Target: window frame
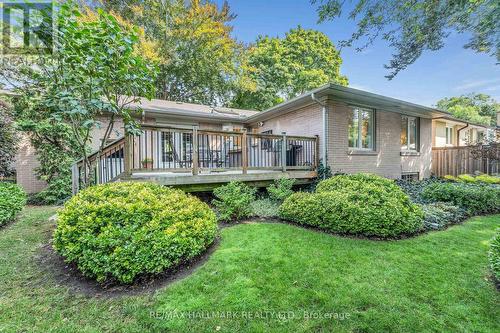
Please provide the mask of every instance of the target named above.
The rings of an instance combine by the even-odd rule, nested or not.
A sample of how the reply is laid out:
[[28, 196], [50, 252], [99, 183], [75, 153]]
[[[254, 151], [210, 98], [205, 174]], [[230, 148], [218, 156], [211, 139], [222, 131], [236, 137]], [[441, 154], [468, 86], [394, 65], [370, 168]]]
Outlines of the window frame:
[[[375, 137], [376, 133], [376, 110], [371, 108], [362, 107], [356, 106], [351, 106], [350, 113], [350, 119], [353, 119], [354, 115], [354, 112], [357, 112], [358, 120], [358, 127], [357, 131], [358, 135], [356, 142], [357, 142], [357, 146], [352, 148], [349, 144], [349, 121], [348, 124], [348, 149], [352, 151], [364, 151], [369, 152], [376, 151], [376, 141]], [[365, 148], [362, 147], [362, 143], [363, 139], [362, 134], [362, 111], [368, 112], [372, 115], [370, 116], [371, 124], [370, 128], [371, 142], [371, 147]]]
[[[402, 121], [405, 117], [406, 119], [406, 144], [402, 144], [400, 141], [401, 146], [400, 148], [402, 152], [419, 152], [420, 150], [420, 118], [418, 117], [406, 115], [401, 115], [401, 119]], [[415, 121], [415, 149], [411, 149], [410, 146], [410, 119], [414, 119]], [[403, 127], [401, 127], [401, 132], [403, 129]]]
[[[445, 144], [448, 146], [452, 146], [454, 145], [453, 140], [453, 126], [446, 125], [445, 134]], [[450, 139], [448, 142], [448, 138]], [[448, 135], [449, 134], [451, 135]]]

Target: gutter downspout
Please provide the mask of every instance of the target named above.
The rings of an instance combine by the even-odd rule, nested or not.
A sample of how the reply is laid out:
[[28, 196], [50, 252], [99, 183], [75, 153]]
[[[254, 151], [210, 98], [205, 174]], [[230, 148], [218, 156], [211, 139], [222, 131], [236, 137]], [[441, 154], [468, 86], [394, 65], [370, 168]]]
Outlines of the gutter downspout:
[[465, 129], [469, 127], [469, 123], [465, 123], [467, 124], [461, 128], [457, 130], [457, 147], [461, 146], [460, 145], [460, 132]]
[[328, 136], [328, 115], [327, 111], [326, 104], [317, 99], [314, 93], [311, 93], [311, 99], [322, 107], [323, 132], [323, 143], [321, 157], [323, 164], [324, 167], [327, 167], [328, 163], [328, 152], [327, 148]]

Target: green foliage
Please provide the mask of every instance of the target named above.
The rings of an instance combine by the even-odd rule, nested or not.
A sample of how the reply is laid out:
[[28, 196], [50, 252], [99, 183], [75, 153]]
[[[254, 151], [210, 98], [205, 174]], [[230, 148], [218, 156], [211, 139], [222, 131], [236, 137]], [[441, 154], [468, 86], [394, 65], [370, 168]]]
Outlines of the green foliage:
[[70, 168], [68, 168], [60, 171], [62, 172], [55, 178], [50, 181], [45, 189], [38, 193], [30, 200], [32, 204], [43, 205], [61, 205], [72, 196], [72, 182]]
[[431, 203], [432, 202], [422, 197], [422, 192], [429, 184], [440, 183], [444, 181], [440, 179], [435, 177], [431, 177], [423, 180], [413, 181], [408, 181], [400, 179], [396, 180], [396, 184], [403, 189], [403, 190], [410, 198], [413, 202], [421, 204]]
[[460, 207], [454, 206], [446, 203], [440, 202], [422, 205], [422, 208], [424, 212], [424, 225], [426, 229], [431, 230], [443, 229], [450, 225], [459, 223], [464, 220], [467, 216], [465, 212]]
[[54, 233], [54, 248], [69, 262], [73, 262], [85, 275], [96, 279], [100, 282], [117, 280], [122, 283], [131, 283], [141, 274], [157, 274], [174, 267], [200, 254], [214, 241], [217, 231], [216, 217], [210, 208], [198, 199], [181, 191], [148, 183], [132, 183], [122, 182], [89, 187], [68, 201], [58, 215], [57, 227]]
[[490, 248], [488, 257], [490, 265], [490, 267], [495, 277], [499, 282], [500, 280], [500, 229], [498, 229], [495, 235], [491, 241], [490, 242]]
[[7, 80], [21, 83], [16, 88], [20, 96], [16, 101], [16, 118], [19, 122], [20, 129], [28, 133], [42, 163], [38, 176], [50, 183], [53, 178], [66, 177], [63, 173], [75, 159], [82, 158], [89, 168], [88, 147], [93, 139], [91, 135], [94, 130], [102, 126], [99, 120], [104, 114], [109, 121], [104, 131], [101, 148], [107, 142], [113, 131], [116, 118], [122, 118], [127, 131], [134, 132], [138, 129], [131, 113], [135, 112], [126, 107], [132, 103], [140, 103], [140, 97], [150, 98], [154, 96], [155, 86], [155, 66], [141, 56], [137, 50], [140, 40], [138, 29], [120, 22], [112, 15], [101, 10], [83, 12], [74, 1], [62, 3], [58, 11], [55, 34], [57, 35], [58, 47], [54, 54], [38, 56], [36, 66], [30, 63], [2, 68], [2, 73]]
[[388, 191], [395, 190], [395, 191], [399, 190], [399, 189], [395, 182], [392, 180], [378, 176], [373, 174], [363, 173], [349, 175], [347, 174], [337, 175], [325, 180], [319, 183], [317, 187], [316, 192], [320, 192], [341, 191], [345, 189], [355, 191], [362, 191], [364, 187], [368, 184], [375, 184], [386, 189]]
[[186, 1], [179, 0], [165, 1], [160, 3], [156, 0], [131, 0], [104, 1], [105, 8], [119, 13], [126, 19], [144, 28], [146, 36], [156, 42], [157, 47], [160, 58], [160, 74], [157, 80], [158, 93], [159, 97], [170, 100], [213, 105], [226, 103], [230, 98], [231, 92], [237, 80], [239, 58], [243, 47], [231, 35], [232, 29], [231, 22], [235, 17], [230, 11], [229, 5], [225, 2], [219, 9], [215, 2], [198, 0]]
[[467, 211], [468, 214], [473, 215], [477, 215], [491, 213], [496, 213], [500, 212], [500, 188], [487, 185], [481, 185], [461, 183], [456, 183], [446, 182], [444, 183], [434, 183], [425, 187], [422, 193], [422, 197], [425, 199], [436, 202], [447, 202], [460, 207]]
[[261, 198], [256, 200], [252, 201], [251, 206], [253, 216], [263, 218], [273, 218], [278, 217], [278, 213], [280, 204], [276, 201], [268, 198]]
[[335, 47], [333, 43], [323, 32], [298, 27], [289, 31], [284, 38], [262, 36], [258, 38], [256, 42], [248, 48], [242, 62], [242, 80], [246, 85], [237, 90], [233, 105], [237, 107], [261, 110], [271, 107], [281, 102], [285, 99], [289, 99], [325, 84], [331, 82], [343, 85], [348, 85], [348, 79], [339, 73], [342, 62], [339, 51]]
[[17, 142], [18, 138], [13, 125], [11, 112], [12, 106], [6, 101], [0, 98], [0, 178], [4, 177], [8, 177], [12, 175], [14, 171], [12, 167], [15, 156], [17, 149]]
[[500, 184], [500, 177], [498, 176], [491, 176], [487, 174], [482, 174], [475, 177], [475, 179], [479, 182], [490, 184]]
[[251, 216], [252, 212], [251, 204], [255, 199], [256, 189], [249, 186], [243, 183], [235, 181], [233, 181], [225, 185], [217, 188], [212, 192], [216, 198], [213, 200], [213, 204], [216, 208], [219, 221], [227, 221], [236, 220]]
[[13, 220], [16, 216], [23, 208], [26, 203], [26, 195], [22, 189], [17, 185], [12, 183], [4, 182], [0, 182], [0, 226], [1, 226]]
[[384, 66], [392, 71], [387, 77], [391, 79], [395, 77], [397, 73], [416, 61], [425, 50], [438, 50], [444, 46], [446, 38], [453, 32], [463, 33], [467, 32], [471, 36], [469, 42], [464, 47], [472, 49], [477, 52], [490, 54], [500, 60], [500, 44], [498, 38], [498, 0], [458, 1], [437, 1], [433, 0], [411, 1], [385, 0], [369, 1], [359, 0], [352, 4], [339, 0], [310, 0], [314, 4], [319, 3], [317, 10], [320, 22], [337, 19], [346, 11], [348, 18], [357, 22], [357, 28], [350, 38], [342, 42], [341, 47], [347, 47], [352, 46], [354, 42], [363, 40], [362, 45], [356, 48], [359, 52], [369, 46], [379, 37], [387, 41], [395, 51], [389, 65]]
[[449, 175], [444, 176], [444, 178], [451, 181], [455, 181], [469, 183], [478, 183], [495, 184], [500, 184], [500, 177], [496, 176], [492, 176], [487, 174], [482, 174], [475, 176], [467, 174], [463, 174], [456, 177]]
[[274, 200], [280, 202], [284, 200], [288, 197], [293, 194], [292, 188], [296, 180], [292, 178], [283, 178], [275, 179], [274, 183], [267, 187], [267, 191], [271, 200]]
[[335, 176], [320, 183], [315, 193], [297, 193], [287, 198], [280, 208], [280, 216], [284, 219], [298, 223], [317, 227], [332, 232], [386, 238], [412, 234], [422, 229], [423, 212], [419, 206], [411, 202], [409, 198], [393, 181], [369, 174], [360, 174], [356, 175], [343, 175]]
[[477, 180], [474, 176], [466, 174], [462, 174], [457, 176], [458, 181], [460, 181], [468, 183], [476, 183], [477, 181]]
[[495, 126], [496, 124], [496, 113], [500, 111], [500, 104], [490, 96], [485, 94], [470, 94], [468, 95], [463, 95], [456, 97], [445, 98], [438, 101], [436, 106], [440, 109], [452, 113], [454, 117], [479, 124]]

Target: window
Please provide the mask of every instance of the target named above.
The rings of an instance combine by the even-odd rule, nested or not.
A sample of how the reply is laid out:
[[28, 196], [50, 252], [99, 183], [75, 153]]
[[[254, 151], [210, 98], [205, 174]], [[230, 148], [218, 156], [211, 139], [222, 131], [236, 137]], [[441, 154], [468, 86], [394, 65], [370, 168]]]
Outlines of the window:
[[453, 127], [448, 127], [447, 125], [446, 130], [446, 144], [448, 145], [452, 145], [453, 143]]
[[374, 149], [374, 111], [372, 110], [357, 108], [353, 108], [351, 116], [349, 120], [348, 129], [348, 133], [349, 137], [348, 140], [349, 148], [362, 149]]
[[401, 126], [401, 151], [418, 151], [418, 118], [414, 117], [406, 116], [402, 116], [401, 121], [402, 121]]
[[405, 181], [418, 181], [419, 179], [419, 173], [417, 172], [409, 172], [405, 173], [402, 173], [401, 179]]

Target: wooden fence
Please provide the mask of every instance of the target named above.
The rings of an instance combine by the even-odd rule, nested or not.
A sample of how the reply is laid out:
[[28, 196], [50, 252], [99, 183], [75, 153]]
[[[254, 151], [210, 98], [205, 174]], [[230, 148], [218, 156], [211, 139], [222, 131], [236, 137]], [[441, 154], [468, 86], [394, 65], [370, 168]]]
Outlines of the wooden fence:
[[465, 146], [463, 147], [448, 147], [432, 148], [432, 172], [435, 176], [442, 177], [446, 175], [451, 175], [456, 176], [462, 174], [472, 174], [476, 172], [491, 174], [499, 173], [500, 167], [499, 162], [488, 159], [474, 158], [471, 152], [473, 148]]

